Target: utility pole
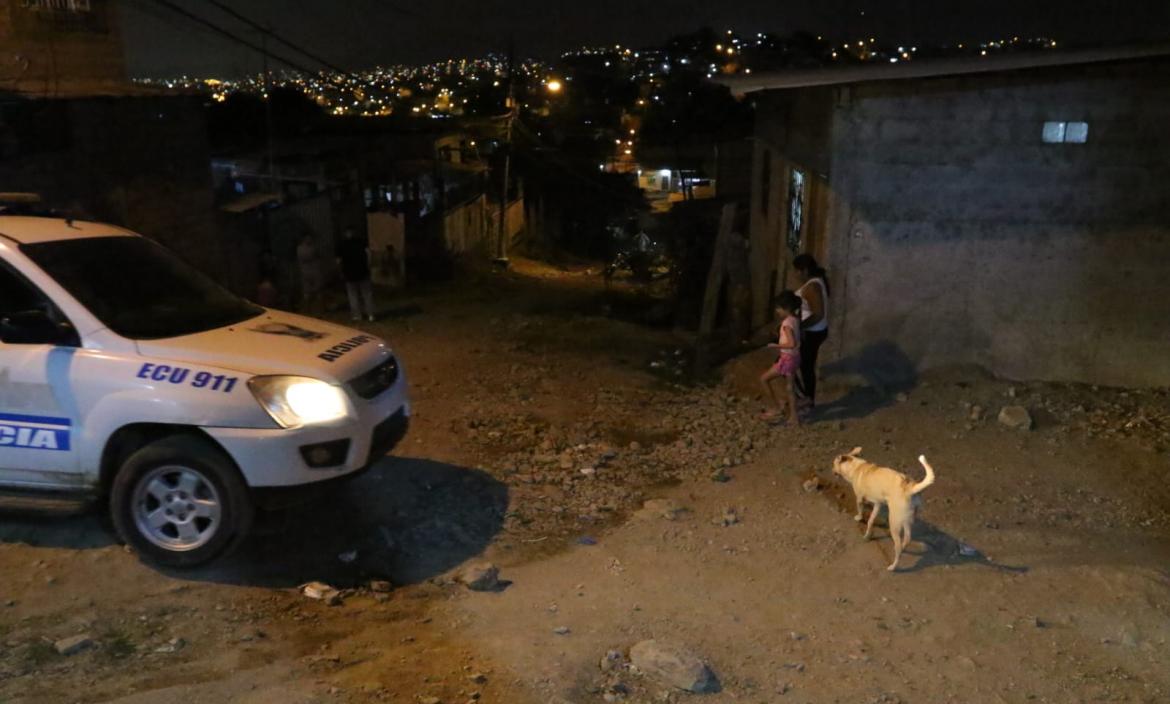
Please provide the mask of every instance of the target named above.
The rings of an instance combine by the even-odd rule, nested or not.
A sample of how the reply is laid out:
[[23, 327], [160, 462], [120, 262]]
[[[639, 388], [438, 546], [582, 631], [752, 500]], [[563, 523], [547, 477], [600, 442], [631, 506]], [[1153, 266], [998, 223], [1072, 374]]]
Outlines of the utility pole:
[[498, 225], [497, 255], [496, 264], [506, 269], [508, 266], [506, 226], [506, 216], [508, 200], [513, 123], [517, 112], [514, 91], [514, 56], [515, 50], [514, 39], [509, 40], [505, 101], [506, 114], [505, 118], [504, 159], [503, 177], [501, 186]]
[[264, 95], [266, 130], [266, 145], [268, 173], [268, 190], [273, 190], [275, 185], [274, 146], [271, 83], [269, 64], [269, 56], [267, 48], [268, 34], [262, 33], [263, 64], [264, 86]]

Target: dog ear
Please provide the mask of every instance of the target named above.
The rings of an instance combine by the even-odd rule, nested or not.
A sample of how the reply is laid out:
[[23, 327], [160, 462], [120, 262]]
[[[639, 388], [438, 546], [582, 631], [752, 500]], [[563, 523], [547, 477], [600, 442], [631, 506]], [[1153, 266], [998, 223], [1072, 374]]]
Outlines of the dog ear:
[[860, 454], [862, 450], [862, 447], [856, 445], [848, 454], [849, 457], [854, 457]]

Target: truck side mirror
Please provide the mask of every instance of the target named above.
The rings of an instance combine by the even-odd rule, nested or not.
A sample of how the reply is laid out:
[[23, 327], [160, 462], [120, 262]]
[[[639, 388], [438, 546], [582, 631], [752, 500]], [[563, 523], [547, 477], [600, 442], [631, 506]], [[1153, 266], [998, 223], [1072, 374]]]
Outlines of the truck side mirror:
[[34, 309], [0, 315], [0, 341], [9, 344], [46, 344], [58, 346], [80, 346], [80, 339], [72, 325], [66, 322], [58, 323], [44, 310]]

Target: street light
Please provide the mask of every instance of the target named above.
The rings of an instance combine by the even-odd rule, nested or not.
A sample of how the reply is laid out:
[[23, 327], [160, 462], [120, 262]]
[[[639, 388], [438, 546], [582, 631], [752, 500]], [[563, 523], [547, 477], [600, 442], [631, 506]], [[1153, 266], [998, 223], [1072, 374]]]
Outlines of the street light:
[[547, 82], [547, 88], [550, 93], [559, 93], [562, 89], [562, 83], [558, 80], [554, 79]]

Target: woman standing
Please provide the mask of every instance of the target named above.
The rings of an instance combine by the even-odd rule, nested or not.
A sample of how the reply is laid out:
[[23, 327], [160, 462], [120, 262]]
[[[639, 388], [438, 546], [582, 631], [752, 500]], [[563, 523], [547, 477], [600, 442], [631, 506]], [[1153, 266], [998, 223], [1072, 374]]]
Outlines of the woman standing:
[[806, 253], [798, 256], [792, 261], [801, 285], [796, 292], [802, 301], [801, 320], [801, 343], [800, 347], [801, 371], [799, 389], [811, 406], [815, 407], [817, 355], [821, 346], [827, 338], [829, 323], [828, 316], [829, 288], [826, 270], [819, 265], [812, 255]]

